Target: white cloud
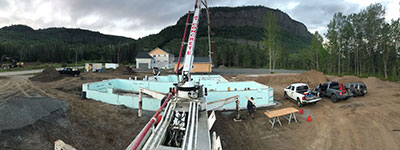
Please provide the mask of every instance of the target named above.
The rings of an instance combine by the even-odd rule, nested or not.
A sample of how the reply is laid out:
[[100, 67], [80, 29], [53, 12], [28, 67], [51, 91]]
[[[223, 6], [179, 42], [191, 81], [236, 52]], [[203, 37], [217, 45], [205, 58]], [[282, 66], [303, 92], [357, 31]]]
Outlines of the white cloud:
[[[82, 28], [101, 32], [106, 34], [119, 35], [135, 38], [137, 38], [156, 33], [167, 26], [175, 24], [177, 20], [189, 10], [193, 10], [194, 1], [180, 0], [167, 1], [151, 0], [119, 0], [115, 1], [109, 0], [31, 0], [27, 1], [11, 0], [0, 0], [0, 26], [7, 26], [13, 24], [26, 24], [36, 29], [40, 28], [57, 27]], [[379, 2], [384, 5], [387, 11], [386, 17], [388, 21], [399, 17], [399, 5], [397, 0], [336, 0], [334, 1], [320, 0], [242, 0], [208, 0], [209, 6], [232, 6], [261, 5], [281, 10], [285, 12], [294, 19], [305, 24], [311, 32], [318, 31], [325, 34], [327, 24], [332, 17], [334, 13], [340, 11], [346, 14], [358, 12], [362, 9], [373, 3]]]
[[301, 3], [299, 2], [289, 2], [287, 6], [288, 11], [289, 10], [293, 9], [299, 5]]

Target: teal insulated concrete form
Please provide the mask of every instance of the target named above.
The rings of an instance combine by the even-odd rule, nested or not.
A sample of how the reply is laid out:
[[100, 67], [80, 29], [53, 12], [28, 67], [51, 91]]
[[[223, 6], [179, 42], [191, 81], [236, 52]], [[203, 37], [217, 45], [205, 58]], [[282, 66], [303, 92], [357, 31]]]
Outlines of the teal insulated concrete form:
[[[92, 99], [111, 104], [118, 105], [124, 105], [131, 108], [138, 108], [138, 93], [140, 88], [144, 88], [162, 93], [168, 93], [170, 88], [174, 87], [173, 83], [177, 83], [177, 79], [176, 75], [170, 75], [166, 76], [158, 76], [156, 80], [155, 77], [144, 78], [143, 80], [113, 79], [90, 83], [86, 83], [82, 85], [82, 90], [85, 94], [87, 98]], [[200, 82], [201, 85], [208, 90], [208, 94], [206, 97], [207, 102], [210, 102], [228, 98], [239, 94], [240, 106], [242, 108], [246, 108], [247, 102], [246, 96], [255, 98], [255, 103], [257, 107], [261, 107], [275, 105], [273, 97], [273, 89], [265, 85], [253, 81], [233, 82], [228, 82], [226, 79], [219, 75], [192, 75], [192, 79], [197, 82]], [[143, 96], [143, 110], [157, 110], [160, 106], [160, 100], [150, 97]], [[229, 103], [217, 109], [222, 110], [229, 110], [237, 108], [235, 103]]]

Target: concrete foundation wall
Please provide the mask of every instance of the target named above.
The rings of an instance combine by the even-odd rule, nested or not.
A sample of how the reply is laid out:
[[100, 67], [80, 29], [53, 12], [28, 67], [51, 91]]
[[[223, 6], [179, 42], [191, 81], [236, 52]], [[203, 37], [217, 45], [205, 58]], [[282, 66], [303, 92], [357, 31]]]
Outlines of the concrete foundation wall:
[[[148, 80], [136, 80], [116, 79], [106, 80], [98, 82], [88, 83], [82, 85], [83, 92], [86, 92], [86, 98], [92, 99], [115, 105], [124, 105], [131, 108], [138, 108], [138, 95], [132, 93], [137, 93], [141, 87], [163, 93], [168, 93], [170, 88], [174, 87], [173, 83], [176, 83], [177, 78], [173, 75], [168, 76], [161, 76], [157, 78], [157, 82], [153, 77], [149, 77]], [[273, 89], [269, 87], [253, 81], [239, 82], [229, 82], [219, 75], [198, 75], [192, 77], [194, 81], [198, 81], [208, 89], [208, 94], [206, 97], [207, 102], [210, 102], [223, 99], [237, 95], [239, 95], [240, 105], [241, 109], [247, 107], [247, 100], [245, 96], [256, 98], [255, 99], [256, 106], [260, 107], [264, 106], [275, 105], [273, 98]], [[143, 110], [157, 110], [160, 105], [160, 100], [148, 97], [143, 97]], [[231, 103], [219, 108], [222, 109], [235, 109], [235, 103]], [[115, 90], [123, 90], [133, 92], [126, 94], [119, 94], [115, 93]]]

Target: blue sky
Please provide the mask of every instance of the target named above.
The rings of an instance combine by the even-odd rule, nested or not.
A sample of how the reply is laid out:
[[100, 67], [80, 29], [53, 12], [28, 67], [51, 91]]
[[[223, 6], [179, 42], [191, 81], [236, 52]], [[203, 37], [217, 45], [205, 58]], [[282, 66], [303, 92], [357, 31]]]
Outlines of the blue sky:
[[[14, 24], [25, 24], [35, 29], [53, 27], [57, 27], [80, 28], [98, 31], [105, 34], [119, 35], [137, 39], [144, 36], [157, 33], [166, 27], [175, 24], [179, 17], [185, 14], [188, 10], [192, 10], [194, 5], [194, 0], [171, 0], [167, 1], [159, 0], [25, 0], [0, 0], [0, 27], [7, 26]], [[322, 33], [326, 33], [326, 27], [335, 12], [341, 12], [348, 14], [358, 12], [362, 9], [373, 3], [380, 2], [386, 9], [387, 14], [386, 16], [387, 20], [399, 18], [399, 0], [208, 0], [209, 7], [216, 6], [226, 6], [231, 7], [238, 6], [261, 5], [275, 9], [279, 9], [285, 12], [292, 18], [305, 24], [310, 32], [318, 31]]]

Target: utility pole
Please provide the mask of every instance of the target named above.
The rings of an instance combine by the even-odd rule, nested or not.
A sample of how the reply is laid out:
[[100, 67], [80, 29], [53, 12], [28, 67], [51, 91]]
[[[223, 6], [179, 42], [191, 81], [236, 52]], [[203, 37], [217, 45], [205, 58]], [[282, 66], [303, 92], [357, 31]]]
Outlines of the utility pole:
[[78, 70], [77, 63], [77, 50], [75, 49], [76, 56], [75, 59], [76, 59], [75, 62], [75, 66], [76, 70]]
[[120, 58], [120, 45], [119, 43], [118, 50], [118, 54], [117, 58], [118, 60], [117, 61], [119, 66], [120, 61], [119, 56]]

